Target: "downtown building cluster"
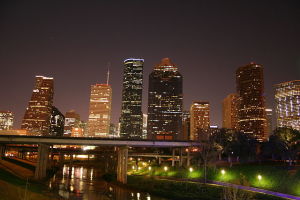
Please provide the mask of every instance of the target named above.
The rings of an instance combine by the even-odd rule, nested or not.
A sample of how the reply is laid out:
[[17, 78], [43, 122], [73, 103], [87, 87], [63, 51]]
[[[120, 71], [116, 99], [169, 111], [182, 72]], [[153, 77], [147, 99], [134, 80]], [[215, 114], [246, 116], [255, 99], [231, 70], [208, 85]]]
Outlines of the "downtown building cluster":
[[[155, 66], [149, 76], [149, 80], [147, 113], [142, 113], [142, 97], [144, 74], [143, 76], [144, 59], [136, 58], [124, 59], [123, 83], [121, 113], [118, 125], [111, 124], [112, 96], [112, 89], [109, 83], [109, 71], [106, 83], [96, 83], [91, 85], [88, 122], [80, 120], [80, 115], [73, 110], [67, 111], [64, 116], [53, 104], [54, 90], [54, 81], [53, 77], [36, 76], [36, 82], [22, 122], [21, 129], [26, 131], [19, 134], [46, 136], [91, 137], [119, 137], [133, 139], [172, 140], [201, 140], [205, 135], [210, 134], [217, 130], [217, 126], [211, 126], [210, 117], [210, 102], [203, 100], [196, 100], [192, 102], [188, 111], [183, 110], [183, 78], [177, 66], [168, 58], [162, 59], [160, 63]], [[223, 117], [222, 128], [250, 134], [260, 141], [266, 140], [272, 132], [272, 109], [266, 108], [264, 93], [264, 82], [263, 65], [251, 63], [236, 69], [236, 92], [228, 95], [222, 102], [222, 113]], [[287, 127], [300, 130], [300, 81], [296, 80], [275, 85], [275, 99], [277, 119], [277, 127]], [[0, 130], [12, 130], [13, 122], [13, 113], [9, 111], [0, 111]]]

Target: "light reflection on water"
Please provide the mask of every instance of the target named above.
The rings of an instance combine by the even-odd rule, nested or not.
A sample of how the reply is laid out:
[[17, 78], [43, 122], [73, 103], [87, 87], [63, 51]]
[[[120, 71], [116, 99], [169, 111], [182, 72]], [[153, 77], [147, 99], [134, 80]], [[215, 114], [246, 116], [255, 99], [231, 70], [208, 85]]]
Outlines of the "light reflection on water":
[[59, 171], [53, 176], [49, 182], [49, 188], [59, 192], [57, 193], [65, 199], [76, 200], [164, 200], [166, 199], [150, 196], [149, 194], [132, 191], [122, 188], [118, 186], [112, 185], [100, 179], [101, 172], [95, 168], [91, 167], [76, 166], [72, 166], [64, 165], [63, 169]]

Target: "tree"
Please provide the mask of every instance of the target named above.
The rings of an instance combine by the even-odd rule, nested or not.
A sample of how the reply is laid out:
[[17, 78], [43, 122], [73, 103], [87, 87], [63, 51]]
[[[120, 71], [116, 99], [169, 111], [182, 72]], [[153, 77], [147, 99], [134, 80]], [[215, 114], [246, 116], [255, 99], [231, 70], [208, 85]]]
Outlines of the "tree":
[[231, 155], [235, 156], [239, 159], [237, 160], [246, 161], [252, 160], [255, 158], [256, 154], [256, 143], [257, 143], [255, 139], [252, 135], [246, 133], [240, 132], [236, 132], [235, 134], [234, 132], [233, 140], [232, 140], [230, 149], [232, 150]]
[[214, 137], [214, 141], [217, 143], [219, 151], [219, 160], [222, 160], [222, 154], [227, 154], [225, 155], [230, 156], [231, 150], [231, 144], [233, 140], [233, 132], [229, 130], [224, 129], [220, 129], [220, 130], [213, 134], [212, 136]]
[[274, 148], [273, 149], [273, 154], [280, 155], [282, 159], [286, 159], [289, 160], [289, 165], [292, 165], [293, 161], [297, 159], [297, 155], [300, 151], [300, 132], [290, 128], [284, 127], [282, 128], [277, 128], [274, 132], [274, 134], [270, 137], [269, 141], [269, 145]]
[[204, 170], [204, 180], [205, 184], [207, 180], [207, 168], [210, 163], [215, 163], [217, 156], [220, 150], [219, 146], [216, 142], [215, 139], [217, 139], [207, 132], [203, 132], [200, 139], [201, 145], [200, 151], [199, 152], [198, 157], [202, 162]]

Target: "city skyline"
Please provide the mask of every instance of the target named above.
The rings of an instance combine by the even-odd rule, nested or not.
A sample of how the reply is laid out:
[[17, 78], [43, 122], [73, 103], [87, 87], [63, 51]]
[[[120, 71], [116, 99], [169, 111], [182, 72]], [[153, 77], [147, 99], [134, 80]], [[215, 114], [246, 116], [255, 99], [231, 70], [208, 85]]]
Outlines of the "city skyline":
[[[125, 58], [138, 57], [145, 59], [144, 70], [143, 113], [147, 113], [147, 101], [148, 75], [157, 61], [164, 57], [169, 57], [179, 66], [184, 79], [184, 110], [188, 109], [193, 100], [209, 101], [211, 105], [211, 124], [221, 126], [222, 118], [222, 100], [230, 93], [235, 92], [235, 71], [238, 67], [254, 62], [264, 65], [267, 106], [274, 109], [274, 85], [280, 83], [293, 80], [298, 80], [300, 72], [299, 43], [299, 10], [294, 1], [284, 2], [274, 1], [271, 9], [267, 3], [254, 1], [253, 3], [237, 3], [231, 7], [228, 3], [220, 2], [192, 3], [183, 5], [176, 1], [168, 1], [157, 4], [139, 4], [133, 1], [116, 8], [113, 4], [88, 3], [82, 8], [81, 3], [74, 3], [71, 9], [67, 9], [69, 5], [55, 1], [47, 7], [38, 3], [34, 5], [9, 3], [1, 5], [2, 15], [0, 23], [4, 28], [0, 35], [1, 45], [0, 49], [1, 81], [0, 88], [4, 95], [0, 103], [1, 110], [11, 110], [15, 116], [14, 128], [19, 128], [28, 102], [33, 85], [33, 76], [40, 75], [54, 77], [55, 85], [54, 106], [58, 107], [63, 113], [74, 108], [81, 116], [83, 120], [87, 121], [89, 100], [89, 86], [96, 82], [104, 82], [106, 78], [106, 63], [111, 61], [111, 78], [113, 93], [112, 115], [114, 123], [118, 122], [121, 110], [122, 62]], [[128, 22], [136, 24], [139, 33], [124, 29]], [[133, 14], [124, 15], [127, 7], [137, 12], [142, 18], [133, 18]], [[65, 13], [59, 12], [56, 6], [60, 6], [65, 9]], [[83, 9], [89, 10], [90, 15], [83, 15], [84, 11], [77, 13]], [[43, 23], [36, 24], [35, 20], [40, 18]], [[159, 34], [152, 32], [158, 30]], [[131, 45], [134, 40], [136, 45]], [[123, 16], [124, 20], [118, 17]], [[66, 18], [61, 17], [66, 14]]]

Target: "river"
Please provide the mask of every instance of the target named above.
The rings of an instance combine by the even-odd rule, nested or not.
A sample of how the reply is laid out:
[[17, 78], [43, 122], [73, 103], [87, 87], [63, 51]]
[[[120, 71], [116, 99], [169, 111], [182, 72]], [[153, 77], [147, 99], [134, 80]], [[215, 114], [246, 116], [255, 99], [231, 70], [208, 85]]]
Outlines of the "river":
[[166, 200], [166, 199], [153, 196], [147, 193], [140, 192], [132, 190], [112, 184], [105, 182], [101, 177], [102, 173], [99, 169], [82, 165], [65, 165], [49, 180], [49, 188], [53, 190], [58, 193], [58, 195], [65, 199], [74, 200]]

